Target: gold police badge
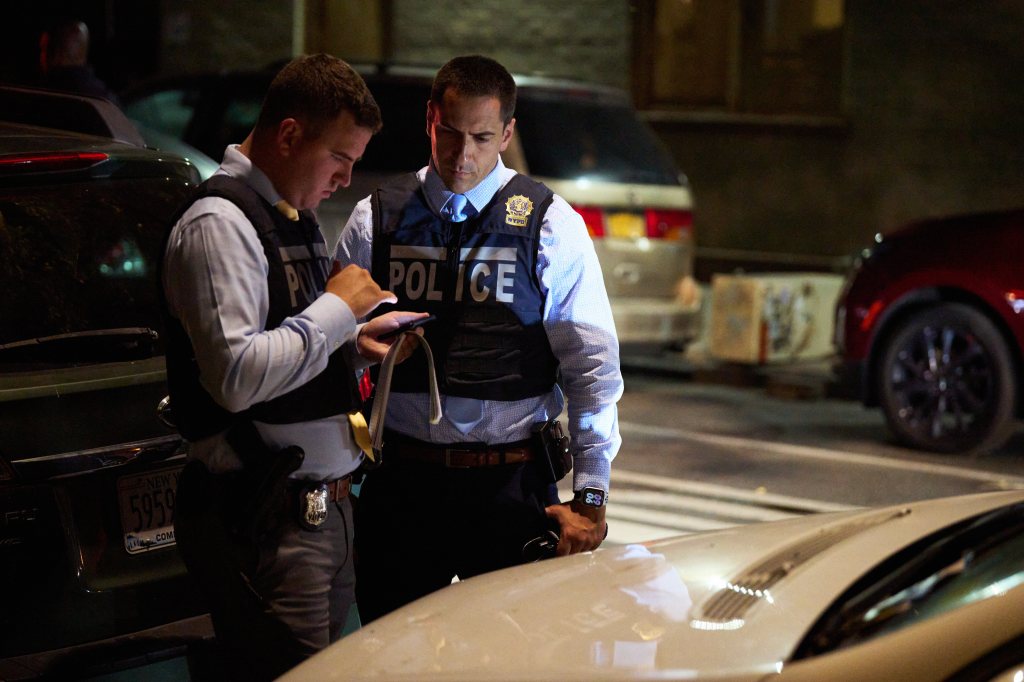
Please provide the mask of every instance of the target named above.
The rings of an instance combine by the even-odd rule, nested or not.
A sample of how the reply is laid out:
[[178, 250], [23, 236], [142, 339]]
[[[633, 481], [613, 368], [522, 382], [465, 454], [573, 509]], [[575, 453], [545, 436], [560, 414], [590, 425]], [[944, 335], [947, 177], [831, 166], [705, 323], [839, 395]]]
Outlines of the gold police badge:
[[516, 195], [509, 198], [506, 202], [506, 213], [505, 222], [515, 227], [525, 227], [527, 224], [527, 219], [533, 209], [533, 202], [525, 196], [521, 195]]

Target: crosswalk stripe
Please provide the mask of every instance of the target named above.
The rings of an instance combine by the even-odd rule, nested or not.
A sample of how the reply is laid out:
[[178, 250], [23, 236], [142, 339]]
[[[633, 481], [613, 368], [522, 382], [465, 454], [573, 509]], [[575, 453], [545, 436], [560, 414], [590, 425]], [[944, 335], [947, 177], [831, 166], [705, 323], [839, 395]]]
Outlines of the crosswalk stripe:
[[626, 505], [617, 505], [609, 508], [606, 517], [609, 521], [628, 520], [662, 528], [668, 532], [674, 531], [679, 532], [709, 530], [715, 530], [736, 525], [735, 521], [717, 520], [705, 517], [645, 509], [640, 509]]
[[622, 520], [616, 520], [609, 523], [609, 534], [602, 546], [612, 546], [646, 542], [684, 533], [654, 526]]
[[611, 474], [612, 485], [607, 512], [609, 531], [606, 546], [649, 541], [694, 532], [719, 529], [749, 523], [779, 520], [805, 514], [854, 509], [854, 506], [677, 479], [614, 468]]
[[794, 514], [777, 510], [744, 503], [736, 503], [698, 497], [682, 496], [676, 493], [620, 488], [616, 489], [614, 498], [615, 504], [609, 507], [609, 513], [621, 504], [649, 507], [667, 508], [680, 511], [692, 511], [745, 522], [771, 521], [786, 518]]
[[[774, 508], [785, 512], [802, 513], [849, 510], [857, 508], [855, 506], [729, 487], [720, 485], [695, 482], [612, 468], [611, 476], [613, 484], [621, 483], [646, 486], [668, 491], [747, 502], [767, 508]], [[608, 497], [612, 503], [615, 499], [616, 493], [614, 485]]]

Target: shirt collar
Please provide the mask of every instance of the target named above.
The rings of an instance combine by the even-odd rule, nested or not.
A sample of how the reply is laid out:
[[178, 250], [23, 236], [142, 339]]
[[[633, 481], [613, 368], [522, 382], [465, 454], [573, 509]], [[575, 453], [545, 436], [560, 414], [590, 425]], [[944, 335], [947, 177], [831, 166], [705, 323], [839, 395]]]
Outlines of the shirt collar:
[[264, 172], [254, 165], [251, 160], [241, 152], [238, 144], [232, 144], [226, 148], [223, 160], [217, 172], [228, 175], [245, 182], [264, 199], [272, 205], [276, 205], [282, 198]]
[[[507, 170], [499, 154], [497, 162], [494, 168], [483, 180], [474, 187], [464, 193], [470, 205], [478, 212], [490, 202], [496, 194], [507, 181]], [[431, 162], [426, 169], [426, 173], [423, 182], [424, 191], [432, 208], [439, 214], [446, 205], [454, 193], [446, 187]]]

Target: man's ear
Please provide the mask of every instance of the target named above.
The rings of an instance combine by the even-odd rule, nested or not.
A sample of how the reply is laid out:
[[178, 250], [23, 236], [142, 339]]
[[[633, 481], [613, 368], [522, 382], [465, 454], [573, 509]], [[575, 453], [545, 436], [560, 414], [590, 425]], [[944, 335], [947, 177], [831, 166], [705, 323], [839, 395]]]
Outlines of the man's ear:
[[503, 131], [499, 151], [503, 152], [507, 149], [513, 134], [516, 119], [512, 118], [509, 123], [505, 127]]
[[432, 100], [428, 100], [426, 111], [426, 133], [429, 138], [432, 133], [432, 124], [435, 118], [436, 112], [436, 108]]
[[284, 157], [291, 155], [302, 139], [303, 131], [302, 123], [293, 118], [286, 118], [280, 122], [277, 131], [277, 145], [280, 155]]

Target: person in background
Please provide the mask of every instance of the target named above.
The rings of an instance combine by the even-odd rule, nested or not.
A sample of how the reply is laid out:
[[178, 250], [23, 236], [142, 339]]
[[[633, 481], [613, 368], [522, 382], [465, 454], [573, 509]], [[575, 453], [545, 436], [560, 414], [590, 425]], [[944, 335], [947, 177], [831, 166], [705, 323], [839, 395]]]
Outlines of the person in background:
[[273, 679], [341, 636], [353, 599], [353, 527], [350, 485], [363, 456], [356, 370], [382, 359], [392, 343], [377, 337], [421, 315], [393, 312], [359, 327], [355, 321], [396, 296], [380, 288], [359, 266], [335, 267], [312, 211], [338, 188], [348, 186], [354, 167], [381, 123], [381, 112], [361, 77], [340, 59], [322, 54], [297, 58], [284, 67], [270, 85], [253, 131], [243, 143], [227, 147], [220, 169], [197, 189], [169, 231], [160, 273], [167, 343], [166, 360], [172, 412], [180, 432], [189, 442], [188, 460], [177, 486], [175, 530], [178, 549], [208, 602], [226, 674], [245, 680]]
[[[386, 416], [382, 466], [369, 472], [361, 488], [357, 526], [357, 604], [364, 623], [461, 578], [531, 560], [528, 549], [552, 527], [557, 528], [557, 554], [594, 550], [606, 536], [605, 510], [611, 463], [620, 445], [616, 405], [622, 391], [617, 339], [600, 266], [582, 218], [561, 197], [503, 164], [501, 156], [513, 137], [516, 90], [514, 80], [501, 63], [476, 55], [453, 58], [437, 72], [425, 113], [432, 153], [427, 166], [384, 186], [355, 206], [335, 249], [338, 262], [370, 268], [377, 283], [397, 294], [399, 308], [434, 313], [438, 320], [423, 327], [436, 359], [445, 418], [430, 425], [423, 354], [417, 353], [394, 373]], [[566, 447], [553, 433], [567, 399], [575, 499], [561, 505], [544, 453]]]
[[41, 77], [41, 85], [50, 89], [102, 98], [120, 106], [119, 99], [95, 73], [88, 60], [90, 39], [88, 26], [84, 22], [77, 20], [61, 20], [40, 36], [40, 56], [39, 65]]

